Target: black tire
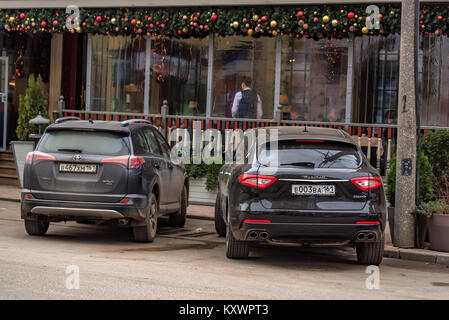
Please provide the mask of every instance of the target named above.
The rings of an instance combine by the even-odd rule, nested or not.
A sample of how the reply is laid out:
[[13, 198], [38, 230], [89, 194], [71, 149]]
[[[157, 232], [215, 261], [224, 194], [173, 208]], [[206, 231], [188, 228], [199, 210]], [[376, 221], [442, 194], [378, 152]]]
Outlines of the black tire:
[[184, 186], [182, 191], [180, 209], [175, 213], [170, 215], [169, 218], [169, 225], [172, 227], [176, 227], [180, 228], [184, 226], [186, 222], [186, 218], [187, 208], [188, 204], [186, 187]]
[[244, 259], [248, 258], [249, 254], [249, 243], [246, 241], [242, 241], [236, 240], [231, 231], [229, 223], [228, 222], [228, 226], [226, 230], [226, 254], [227, 258], [232, 259]]
[[149, 197], [148, 203], [147, 214], [145, 221], [145, 226], [138, 226], [133, 228], [134, 237], [135, 241], [149, 243], [153, 242], [156, 236], [158, 220], [158, 205], [156, 196], [152, 192]]
[[356, 248], [358, 263], [362, 265], [380, 265], [382, 261], [384, 252], [384, 237], [382, 237], [381, 241], [377, 242], [369, 243], [357, 243]]
[[49, 222], [47, 221], [43, 218], [39, 216], [38, 216], [36, 220], [25, 219], [24, 222], [26, 231], [29, 235], [36, 236], [43, 236], [48, 230], [49, 226]]
[[226, 234], [226, 224], [223, 218], [223, 211], [221, 207], [221, 198], [219, 193], [218, 193], [216, 198], [215, 207], [214, 222], [215, 220], [215, 228], [217, 233], [220, 237], [224, 237]]

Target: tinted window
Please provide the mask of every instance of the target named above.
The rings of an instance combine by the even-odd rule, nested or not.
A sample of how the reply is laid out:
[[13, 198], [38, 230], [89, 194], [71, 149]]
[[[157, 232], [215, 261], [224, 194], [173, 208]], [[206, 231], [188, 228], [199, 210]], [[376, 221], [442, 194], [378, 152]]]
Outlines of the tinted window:
[[362, 158], [356, 147], [350, 144], [333, 142], [305, 142], [294, 140], [280, 140], [277, 149], [270, 150], [270, 145], [267, 143], [267, 152], [259, 152], [259, 161], [264, 164], [273, 163], [277, 152], [279, 165], [284, 166], [306, 167], [313, 168], [347, 168], [354, 169], [360, 167]]
[[134, 153], [138, 155], [142, 155], [147, 153], [149, 152], [149, 148], [146, 141], [144, 134], [143, 135], [142, 131], [138, 131], [132, 135], [133, 144], [134, 148]]
[[148, 147], [150, 153], [156, 154], [160, 154], [160, 150], [157, 142], [153, 132], [152, 130], [148, 128], [143, 131]]
[[59, 131], [50, 131], [46, 134], [39, 147], [39, 151], [48, 152], [63, 152], [64, 149], [68, 151], [73, 150], [78, 150], [83, 153], [88, 154], [111, 155], [126, 155], [130, 153], [127, 138], [126, 136], [117, 133], [94, 131], [57, 130]]
[[158, 131], [154, 131], [154, 133], [158, 141], [162, 151], [163, 156], [168, 159], [169, 157], [170, 159], [170, 149], [168, 145], [163, 137]]

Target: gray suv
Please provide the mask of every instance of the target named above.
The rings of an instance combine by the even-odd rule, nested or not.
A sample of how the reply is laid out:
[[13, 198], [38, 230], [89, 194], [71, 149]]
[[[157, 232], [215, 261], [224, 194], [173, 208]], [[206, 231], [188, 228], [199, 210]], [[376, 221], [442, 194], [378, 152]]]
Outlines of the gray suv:
[[73, 117], [59, 118], [55, 123], [49, 126], [40, 140], [35, 151], [28, 154], [26, 161], [24, 175], [24, 188], [21, 194], [21, 216], [24, 221], [27, 233], [31, 235], [43, 235], [47, 232], [50, 222], [75, 221], [82, 223], [109, 223], [132, 227], [136, 241], [145, 242], [152, 242], [156, 236], [158, 217], [162, 215], [168, 215], [171, 227], [181, 227], [185, 224], [188, 201], [189, 182], [184, 166], [173, 163], [170, 159], [170, 147], [166, 140], [155, 127], [145, 120], [131, 120], [122, 122], [94, 121], [83, 121]]

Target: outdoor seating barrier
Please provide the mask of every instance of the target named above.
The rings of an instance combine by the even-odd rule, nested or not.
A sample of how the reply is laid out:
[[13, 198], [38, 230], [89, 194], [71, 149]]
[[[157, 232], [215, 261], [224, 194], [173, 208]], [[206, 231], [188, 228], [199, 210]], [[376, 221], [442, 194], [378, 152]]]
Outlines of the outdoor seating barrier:
[[[343, 123], [283, 120], [277, 121], [270, 119], [233, 119], [222, 117], [189, 116], [177, 115], [145, 114], [114, 112], [90, 111], [70, 110], [54, 111], [53, 120], [60, 116], [76, 116], [83, 120], [122, 121], [132, 119], [143, 119], [148, 120], [154, 124], [163, 133], [168, 137], [172, 131], [178, 128], [192, 130], [194, 121], [199, 121], [201, 125], [201, 133], [203, 136], [205, 129], [217, 129], [223, 134], [225, 130], [229, 129], [233, 130], [240, 129], [244, 131], [254, 128], [269, 128], [275, 126], [298, 126], [335, 128], [346, 131], [356, 142], [360, 147], [373, 167], [377, 168], [382, 176], [386, 176], [389, 168], [392, 157], [396, 149], [397, 129], [397, 125], [377, 124]], [[429, 131], [434, 131], [447, 128], [430, 127], [426, 126], [421, 129], [422, 136], [425, 137]], [[167, 129], [162, 125], [166, 123]]]

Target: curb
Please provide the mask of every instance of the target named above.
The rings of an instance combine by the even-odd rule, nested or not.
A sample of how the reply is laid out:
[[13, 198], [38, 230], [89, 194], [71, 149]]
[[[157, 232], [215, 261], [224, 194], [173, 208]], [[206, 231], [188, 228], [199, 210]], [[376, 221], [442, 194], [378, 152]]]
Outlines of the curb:
[[385, 247], [384, 253], [384, 257], [412, 261], [424, 262], [429, 263], [436, 264], [444, 266], [449, 267], [449, 255], [448, 255], [434, 251], [428, 250], [421, 252], [417, 252], [414, 250], [425, 250], [423, 249], [404, 249], [393, 247]]
[[4, 198], [0, 197], [0, 201], [4, 201], [13, 202], [20, 203], [21, 200], [20, 199], [8, 198]]
[[215, 219], [212, 217], [204, 216], [192, 214], [187, 214], [187, 218], [202, 220], [214, 221], [213, 220]]

